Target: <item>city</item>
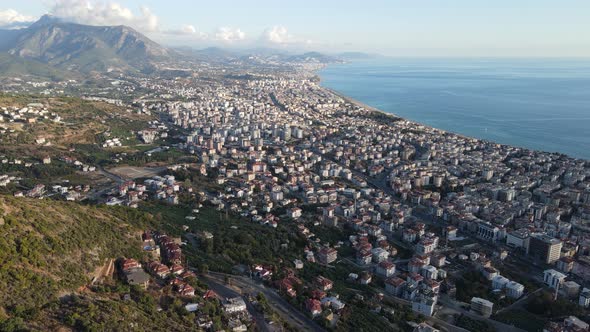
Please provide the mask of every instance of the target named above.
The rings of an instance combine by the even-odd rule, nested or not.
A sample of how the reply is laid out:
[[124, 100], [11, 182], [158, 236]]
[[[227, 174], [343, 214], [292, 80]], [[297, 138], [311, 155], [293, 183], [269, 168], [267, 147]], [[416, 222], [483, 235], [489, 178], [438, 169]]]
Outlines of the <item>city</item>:
[[590, 165], [587, 160], [491, 142], [438, 129], [378, 110], [323, 86], [317, 71], [344, 60], [313, 54], [283, 58], [261, 54], [237, 58], [162, 60], [152, 74], [141, 74], [124, 71], [92, 72], [92, 82], [80, 77], [52, 80], [9, 75], [0, 77], [0, 228], [6, 236], [1, 239], [0, 331], [34, 330], [299, 331], [589, 331], [590, 311]]

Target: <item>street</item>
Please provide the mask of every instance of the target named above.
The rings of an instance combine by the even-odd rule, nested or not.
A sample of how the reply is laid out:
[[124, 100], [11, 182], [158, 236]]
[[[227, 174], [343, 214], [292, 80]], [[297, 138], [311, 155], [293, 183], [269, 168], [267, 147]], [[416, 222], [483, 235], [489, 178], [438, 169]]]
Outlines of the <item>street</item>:
[[219, 284], [223, 285], [225, 281], [225, 277], [228, 276], [232, 279], [232, 285], [235, 287], [240, 289], [241, 293], [251, 293], [260, 292], [264, 294], [269, 304], [284, 320], [288, 322], [294, 327], [300, 330], [322, 332], [325, 330], [315, 322], [285, 300], [272, 289], [266, 287], [249, 278], [241, 276], [230, 275], [214, 272], [208, 272], [207, 279]]

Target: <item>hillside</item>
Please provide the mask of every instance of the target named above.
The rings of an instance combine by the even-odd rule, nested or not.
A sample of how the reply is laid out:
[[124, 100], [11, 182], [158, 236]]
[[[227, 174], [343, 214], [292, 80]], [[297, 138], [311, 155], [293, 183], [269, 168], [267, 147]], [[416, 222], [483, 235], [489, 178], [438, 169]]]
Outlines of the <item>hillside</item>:
[[90, 273], [107, 258], [128, 257], [141, 257], [140, 231], [152, 223], [151, 216], [131, 209], [96, 206], [87, 206], [66, 202], [38, 200], [0, 196], [0, 227], [3, 235], [0, 240], [0, 320], [9, 317], [23, 317], [46, 309], [46, 305], [88, 283], [91, 278]]
[[76, 78], [79, 76], [66, 70], [61, 70], [41, 62], [35, 60], [18, 57], [7, 53], [0, 53], [0, 75], [5, 77], [17, 75], [26, 77], [44, 79], [44, 80], [55, 81], [63, 80], [67, 78]]
[[0, 44], [0, 50], [16, 57], [35, 60], [62, 69], [85, 72], [96, 71], [125, 70], [148, 70], [153, 66], [153, 62], [167, 58], [169, 54], [168, 50], [128, 26], [93, 26], [63, 22], [46, 15], [29, 27], [16, 31], [0, 31], [0, 35], [5, 37]]
[[0, 222], [3, 235], [0, 240], [0, 302], [5, 310], [10, 311], [25, 307], [32, 307], [41, 305], [48, 300], [56, 297], [60, 292], [73, 290], [89, 281], [88, 274], [106, 258], [118, 257], [127, 255], [136, 257], [141, 254], [139, 236], [139, 232], [150, 223], [150, 217], [129, 209], [88, 206], [68, 202], [48, 201], [0, 196]]
[[[12, 96], [0, 93], [0, 108], [6, 108], [12, 110], [26, 107], [30, 109], [45, 109], [50, 113], [60, 117], [60, 121], [52, 121], [32, 114], [28, 117], [35, 118], [35, 122], [20, 121], [10, 122], [6, 121], [1, 125], [13, 131], [0, 136], [0, 153], [10, 156], [19, 156], [34, 155], [38, 157], [47, 154], [54, 157], [70, 153], [69, 149], [73, 146], [94, 147], [105, 139], [105, 132], [121, 137], [129, 138], [126, 142], [132, 143], [137, 141], [133, 132], [147, 128], [149, 120], [154, 120], [154, 116], [132, 113], [126, 108], [104, 102], [83, 100], [79, 98], [62, 97], [54, 98], [31, 96]], [[51, 146], [40, 146], [34, 142], [40, 136], [51, 142]], [[36, 108], [26, 105], [38, 105]], [[80, 158], [87, 156], [79, 154]], [[41, 154], [34, 152], [38, 150]]]

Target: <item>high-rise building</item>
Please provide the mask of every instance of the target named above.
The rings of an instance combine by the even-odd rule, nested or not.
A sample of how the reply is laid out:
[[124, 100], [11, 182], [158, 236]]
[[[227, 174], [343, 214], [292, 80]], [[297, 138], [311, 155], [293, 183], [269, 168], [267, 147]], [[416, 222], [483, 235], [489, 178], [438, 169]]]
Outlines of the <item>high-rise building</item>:
[[551, 264], [557, 261], [560, 257], [562, 246], [562, 242], [558, 239], [556, 239], [544, 234], [539, 235], [535, 235], [530, 238], [529, 247], [529, 255], [535, 258], [539, 259], [548, 264]]
[[544, 281], [546, 285], [554, 289], [559, 289], [559, 288], [563, 283], [566, 277], [566, 275], [558, 271], [551, 269], [549, 270], [545, 270], [544, 273]]
[[486, 300], [481, 298], [473, 297], [471, 301], [471, 311], [472, 311], [485, 317], [490, 317], [492, 313], [493, 309], [493, 302]]

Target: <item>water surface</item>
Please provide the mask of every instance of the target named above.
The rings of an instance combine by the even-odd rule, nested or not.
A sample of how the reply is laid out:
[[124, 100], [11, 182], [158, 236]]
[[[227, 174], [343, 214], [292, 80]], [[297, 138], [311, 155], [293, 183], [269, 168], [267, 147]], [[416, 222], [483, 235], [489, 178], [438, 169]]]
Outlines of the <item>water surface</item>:
[[574, 157], [590, 159], [590, 60], [524, 59], [408, 59], [386, 58], [382, 59], [329, 66], [319, 72], [323, 85], [374, 107], [426, 125], [470, 136], [506, 144], [539, 150], [565, 153]]

